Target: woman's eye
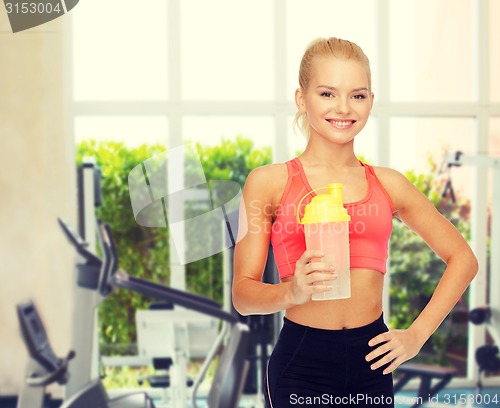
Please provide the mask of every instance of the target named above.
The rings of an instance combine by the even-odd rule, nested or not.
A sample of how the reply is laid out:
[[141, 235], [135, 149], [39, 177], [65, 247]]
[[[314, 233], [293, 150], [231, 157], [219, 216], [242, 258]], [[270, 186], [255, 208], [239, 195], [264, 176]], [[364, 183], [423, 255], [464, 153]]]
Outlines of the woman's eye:
[[322, 95], [320, 96], [330, 98], [334, 96], [331, 92], [328, 92], [326, 91], [320, 94]]
[[362, 94], [357, 94], [352, 97], [357, 100], [365, 99], [366, 97], [366, 95]]

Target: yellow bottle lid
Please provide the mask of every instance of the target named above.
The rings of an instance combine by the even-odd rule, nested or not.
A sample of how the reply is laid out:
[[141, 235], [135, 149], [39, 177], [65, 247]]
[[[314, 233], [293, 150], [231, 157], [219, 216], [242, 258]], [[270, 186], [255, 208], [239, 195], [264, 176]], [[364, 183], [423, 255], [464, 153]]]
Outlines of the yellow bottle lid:
[[[350, 221], [350, 217], [343, 205], [342, 189], [343, 185], [340, 183], [332, 183], [328, 185], [328, 194], [318, 194], [312, 198], [311, 202], [305, 206], [303, 218], [299, 222], [305, 224], [314, 223], [333, 222]], [[304, 196], [299, 204], [299, 210], [300, 208], [300, 204], [305, 197], [311, 193], [310, 192]]]

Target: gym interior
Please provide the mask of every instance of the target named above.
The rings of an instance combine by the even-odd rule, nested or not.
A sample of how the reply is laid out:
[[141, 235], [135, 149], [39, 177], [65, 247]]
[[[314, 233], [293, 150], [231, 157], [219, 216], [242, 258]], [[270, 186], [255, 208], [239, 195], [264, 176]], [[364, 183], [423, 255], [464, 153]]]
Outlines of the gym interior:
[[[500, 405], [500, 79], [500, 3], [496, 0], [255, 0], [251, 2], [223, 0], [130, 0], [38, 1], [38, 7], [63, 7], [58, 17], [21, 25], [12, 15], [31, 14], [30, 3], [6, 2], [0, 9], [0, 158], [2, 163], [0, 217], [0, 408], [85, 407], [205, 407], [216, 408], [263, 407], [262, 382], [266, 364], [282, 324], [282, 315], [242, 317], [231, 306], [232, 261], [242, 183], [254, 166], [293, 159], [307, 143], [293, 125], [298, 66], [303, 50], [314, 37], [341, 37], [358, 43], [370, 58], [375, 102], [369, 122], [356, 141], [357, 154], [371, 164], [393, 167], [407, 175], [459, 229], [469, 242], [479, 262], [479, 272], [464, 296], [415, 359], [400, 367], [395, 376], [396, 406], [459, 406], [478, 407]], [[444, 267], [414, 235], [397, 225], [391, 241], [383, 314], [389, 326], [403, 328], [424, 307]], [[270, 283], [279, 282], [271, 250], [263, 278]], [[211, 213], [208, 221], [197, 217]]]

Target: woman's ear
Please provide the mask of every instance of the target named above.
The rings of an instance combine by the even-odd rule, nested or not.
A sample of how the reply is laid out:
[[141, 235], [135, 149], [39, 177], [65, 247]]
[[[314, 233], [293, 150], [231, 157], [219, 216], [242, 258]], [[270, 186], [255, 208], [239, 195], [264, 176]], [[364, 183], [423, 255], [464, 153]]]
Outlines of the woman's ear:
[[374, 108], [373, 107], [374, 101], [374, 94], [372, 91], [371, 96], [371, 107], [370, 109]]
[[303, 92], [302, 88], [298, 88], [295, 92], [295, 100], [297, 108], [300, 112], [305, 112], [306, 110], [304, 95], [304, 90]]

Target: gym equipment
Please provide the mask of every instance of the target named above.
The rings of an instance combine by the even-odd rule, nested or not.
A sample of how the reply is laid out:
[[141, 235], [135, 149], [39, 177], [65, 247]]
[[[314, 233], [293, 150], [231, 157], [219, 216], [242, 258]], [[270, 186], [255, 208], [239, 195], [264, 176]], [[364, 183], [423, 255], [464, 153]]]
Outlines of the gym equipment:
[[451, 177], [451, 167], [460, 167], [460, 159], [463, 153], [461, 151], [457, 151], [454, 156], [452, 161], [446, 160], [442, 165], [439, 174], [443, 174], [446, 170], [447, 176], [447, 180], [445, 185], [441, 193], [441, 198], [445, 198], [448, 194], [454, 204], [456, 201], [456, 196], [453, 187]]
[[142, 378], [140, 382], [147, 381], [151, 387], [163, 389], [164, 400], [157, 405], [167, 405], [168, 395], [173, 402], [186, 400], [187, 388], [193, 386], [194, 382], [187, 374], [187, 366], [190, 358], [204, 359], [210, 351], [211, 345], [216, 341], [219, 331], [219, 320], [192, 310], [181, 308], [174, 308], [173, 304], [165, 302], [155, 302], [149, 305], [149, 310], [137, 310], [136, 317], [138, 356], [150, 358], [156, 371], [155, 375]]
[[[415, 363], [404, 363], [398, 367], [397, 372], [404, 375], [394, 384], [394, 391], [395, 395], [399, 391], [413, 378], [420, 378], [420, 384], [416, 401], [412, 406], [412, 408], [418, 407], [424, 404], [446, 386], [457, 373], [456, 369], [452, 367], [444, 367]], [[431, 384], [434, 379], [439, 379], [438, 383], [434, 385]]]
[[[16, 306], [22, 335], [30, 356], [30, 361], [28, 365], [26, 383], [22, 390], [18, 400], [17, 408], [42, 408], [44, 399], [45, 387], [56, 382], [61, 385], [65, 385], [69, 378], [68, 368], [70, 360], [75, 357], [74, 351], [70, 351], [66, 358], [58, 358], [50, 344], [43, 324], [35, 305], [29, 301]], [[100, 381], [93, 381], [62, 404], [61, 408], [154, 408], [154, 405], [147, 395], [143, 393], [130, 394], [110, 401]]]
[[[232, 305], [232, 301], [226, 306], [231, 310], [233, 314], [239, 316], [239, 321], [249, 326], [251, 335], [251, 339], [247, 357], [250, 363], [248, 375], [245, 384], [243, 392], [244, 394], [257, 396], [256, 407], [263, 406], [262, 383], [270, 355], [275, 344], [279, 336], [282, 324], [282, 317], [283, 313], [276, 313], [264, 315], [255, 315], [243, 316], [239, 315]], [[238, 225], [239, 211], [233, 211], [227, 213], [228, 221], [228, 225], [233, 227], [226, 229], [226, 244], [230, 251], [224, 253], [226, 286], [230, 288], [232, 280], [232, 272], [234, 269], [234, 238], [238, 233]], [[266, 283], [275, 284], [279, 283], [279, 280], [273, 253], [272, 248], [269, 247], [268, 255], [263, 274], [262, 281]], [[229, 300], [231, 299], [230, 292], [224, 297]]]
[[[163, 399], [158, 405], [167, 406], [168, 400], [168, 389], [172, 392], [170, 398], [172, 406], [178, 406], [179, 402], [186, 399], [185, 390], [186, 386], [193, 386], [193, 381], [187, 381], [186, 369], [188, 356], [186, 351], [187, 335], [187, 326], [175, 327], [173, 322], [169, 321], [162, 322], [152, 321], [143, 315], [143, 311], [139, 309], [136, 313], [137, 349], [140, 356], [150, 358], [155, 371], [154, 375], [137, 378], [138, 384], [142, 385], [146, 382], [152, 388], [158, 388], [163, 390]], [[150, 310], [173, 310], [175, 305], [165, 302], [157, 302], [150, 304]], [[182, 385], [181, 382], [188, 382]]]
[[71, 348], [76, 352], [76, 357], [72, 363], [71, 375], [65, 388], [65, 399], [69, 398], [83, 388], [93, 379], [99, 376], [99, 351], [96, 318], [96, 308], [104, 298], [103, 292], [98, 290], [101, 263], [99, 258], [92, 256], [97, 251], [95, 212], [102, 202], [100, 185], [101, 177], [99, 168], [90, 162], [85, 162], [77, 171], [78, 230], [79, 234], [86, 243], [86, 251], [82, 259], [87, 261], [83, 264], [79, 259], [76, 263], [75, 277], [76, 283], [73, 288], [72, 336]]
[[[420, 377], [419, 397], [414, 407], [419, 406], [446, 386], [457, 373], [454, 368], [440, 367], [411, 363], [405, 363], [398, 368], [398, 372], [404, 375], [394, 384], [394, 392], [399, 391], [411, 378]], [[451, 155], [447, 155], [441, 166], [440, 174], [447, 172], [447, 181], [441, 194], [443, 198], [449, 195], [452, 201], [457, 201], [451, 180], [451, 167], [460, 167], [464, 164], [471, 164], [477, 166], [492, 167], [494, 172], [494, 197], [500, 197], [500, 159], [484, 156], [468, 156], [458, 151]], [[498, 348], [494, 346], [480, 346], [476, 351], [476, 360], [480, 366], [478, 388], [481, 389], [481, 372], [491, 368], [500, 369], [500, 361], [497, 356]], [[498, 317], [492, 317], [490, 312], [483, 309], [471, 310], [469, 317], [473, 323], [478, 324], [491, 320], [499, 322]], [[493, 217], [492, 230], [492, 247], [497, 247], [500, 242], [500, 217]], [[492, 270], [497, 270], [500, 266], [500, 258], [492, 251]], [[498, 332], [490, 329], [495, 325], [491, 322], [488, 326], [494, 340], [498, 341]], [[499, 282], [497, 276], [492, 276], [491, 285], [496, 288]], [[433, 386], [430, 385], [433, 379], [439, 379], [438, 383]], [[494, 214], [500, 214], [500, 207], [498, 211], [494, 210]]]
[[493, 344], [486, 344], [481, 346], [476, 349], [475, 358], [478, 365], [478, 380], [476, 386], [477, 394], [482, 394], [482, 375], [489, 372], [500, 371], [500, 357], [498, 344], [500, 346], [500, 329], [499, 325], [495, 323], [494, 315], [492, 309], [488, 306], [482, 307], [476, 308], [470, 311], [469, 320], [476, 325], [485, 324], [488, 331], [493, 341]]
[[[103, 299], [97, 297], [97, 293], [103, 297], [109, 295], [100, 279], [110, 265], [102, 262], [89, 248], [89, 244], [83, 243], [80, 253], [85, 262], [77, 264], [77, 284], [75, 295], [73, 345], [73, 350], [66, 359], [57, 359], [54, 354], [44, 349], [44, 340], [48, 347], [47, 336], [35, 308], [23, 307], [24, 315], [19, 311], [22, 333], [31, 356], [28, 368], [30, 377], [33, 373], [38, 373], [37, 381], [29, 378], [26, 382], [28, 386], [23, 388], [19, 401], [19, 408], [35, 408], [42, 407], [45, 386], [54, 381], [53, 376], [59, 382], [66, 385], [63, 408], [102, 408], [119, 407], [128, 408], [155, 407], [148, 396], [143, 393], [129, 394], [114, 400], [109, 399], [97, 375], [97, 364], [94, 358], [97, 342], [94, 315], [96, 306]], [[100, 205], [99, 172], [93, 164], [86, 164], [79, 169], [78, 175], [80, 220], [84, 233], [90, 242], [95, 241], [95, 225], [93, 229], [87, 220], [92, 219], [95, 207]], [[68, 361], [71, 356], [73, 360], [68, 376]], [[40, 355], [38, 351], [43, 352], [50, 356], [50, 360], [44, 359], [44, 354]], [[64, 376], [59, 374], [64, 370]], [[84, 189], [88, 194], [83, 194]]]
[[[500, 363], [498, 353], [498, 348], [500, 345], [500, 298], [498, 295], [498, 289], [500, 286], [500, 252], [495, 249], [500, 247], [500, 157], [494, 157], [480, 154], [476, 155], [467, 155], [457, 150], [456, 154], [447, 155], [441, 167], [441, 172], [445, 168], [458, 167], [465, 165], [472, 165], [476, 167], [484, 167], [492, 169], [493, 177], [493, 192], [491, 226], [491, 253], [489, 291], [490, 289], [490, 304], [485, 307], [480, 307], [474, 308], [470, 311], [469, 320], [474, 324], [485, 324], [488, 331], [493, 341], [493, 345], [487, 345], [483, 344], [476, 347], [476, 361], [479, 367], [479, 371], [477, 387], [479, 391], [482, 389], [481, 380], [481, 374], [488, 371], [494, 371], [500, 369]], [[449, 179], [447, 184], [451, 184]]]
[[[70, 242], [85, 261], [81, 269], [90, 263], [101, 262], [102, 266], [100, 275], [93, 283], [97, 280], [97, 290], [103, 295], [108, 295], [116, 288], [127, 289], [159, 300], [168, 301], [180, 306], [220, 319], [226, 323], [210, 352], [202, 368], [200, 376], [203, 376], [226, 338], [226, 328], [230, 333], [218, 363], [213, 382], [208, 395], [208, 408], [232, 408], [237, 407], [245, 380], [248, 367], [246, 356], [250, 338], [249, 327], [239, 322], [237, 317], [223, 310], [219, 304], [212, 300], [198, 295], [194, 295], [159, 284], [130, 276], [124, 270], [118, 270], [118, 257], [109, 226], [99, 221], [97, 230], [103, 252], [103, 260], [97, 257], [86, 249], [86, 244], [76, 232], [72, 231], [64, 221], [59, 220], [59, 224]], [[198, 379], [193, 388], [192, 399], [193, 408], [196, 408], [196, 394], [199, 384]]]
[[29, 354], [30, 358], [26, 371], [27, 377], [20, 394], [17, 405], [18, 408], [28, 408], [42, 407], [44, 396], [46, 386], [56, 382], [61, 385], [66, 384], [68, 379], [68, 366], [69, 362], [74, 356], [74, 352], [69, 352], [66, 358], [58, 358], [49, 343], [45, 329], [37, 311], [33, 303], [30, 301], [17, 305], [17, 311], [21, 332]]

